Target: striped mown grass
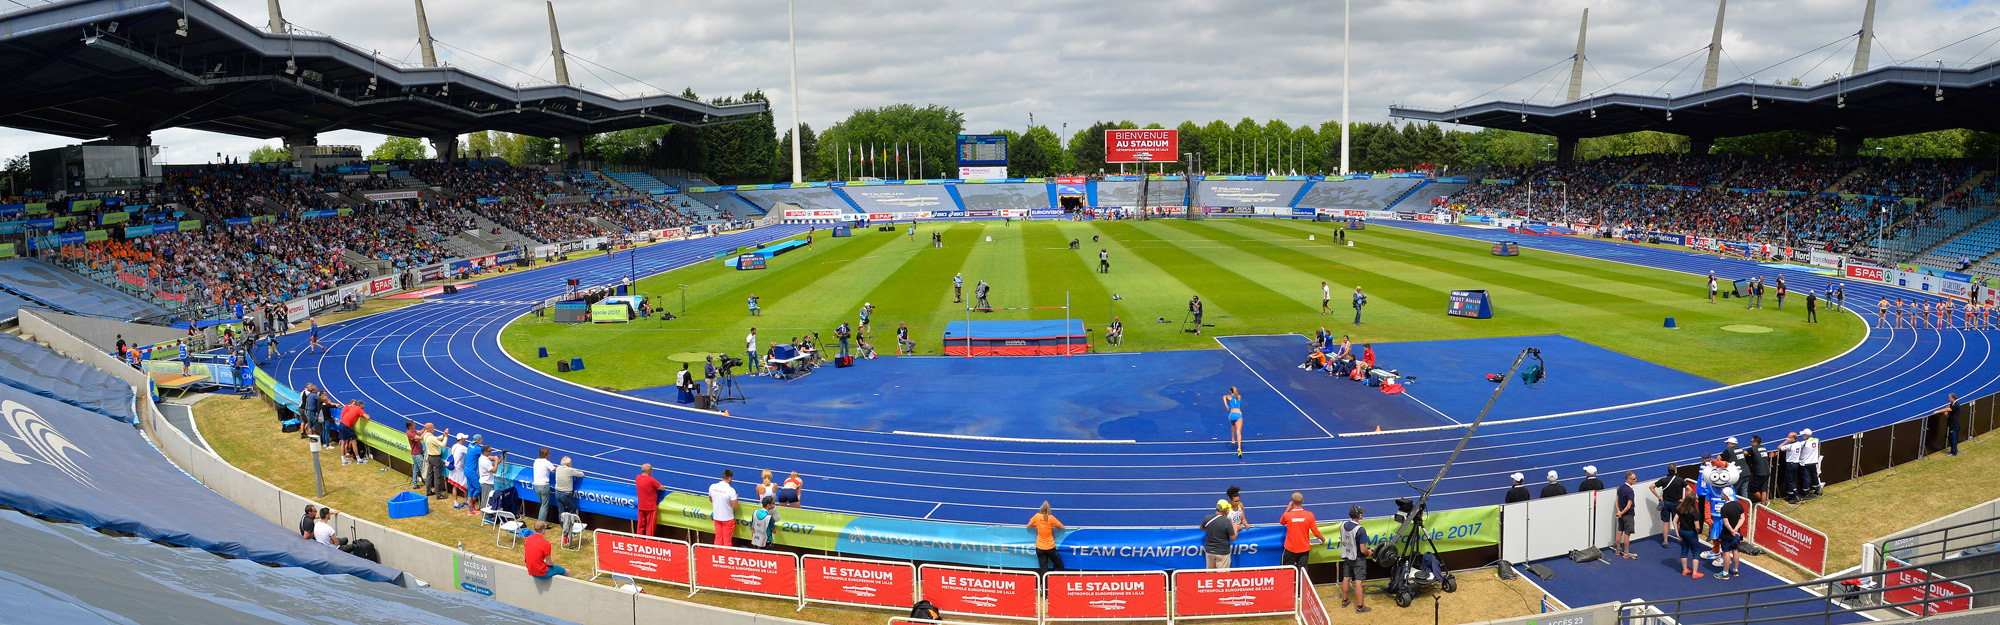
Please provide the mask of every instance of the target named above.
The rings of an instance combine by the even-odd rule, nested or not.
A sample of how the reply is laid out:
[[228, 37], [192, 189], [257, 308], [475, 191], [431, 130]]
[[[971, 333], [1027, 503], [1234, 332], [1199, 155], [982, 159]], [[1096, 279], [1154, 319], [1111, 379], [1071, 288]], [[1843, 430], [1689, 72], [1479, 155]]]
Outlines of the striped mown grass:
[[[853, 320], [863, 302], [876, 304], [873, 341], [884, 355], [893, 351], [895, 325], [907, 321], [922, 354], [938, 354], [944, 324], [966, 318], [965, 305], [952, 302], [951, 277], [963, 273], [968, 297], [980, 278], [993, 284], [992, 304], [999, 307], [1062, 306], [1066, 295], [1076, 316], [1092, 327], [1097, 350], [1134, 351], [1216, 348], [1212, 335], [1310, 333], [1323, 326], [1364, 343], [1549, 334], [1560, 334], [1725, 383], [1738, 383], [1796, 369], [1842, 353], [1866, 331], [1854, 316], [1824, 311], [1819, 324], [1805, 324], [1802, 295], [1781, 312], [1769, 298], [1763, 310], [1746, 310], [1739, 304], [1707, 303], [1704, 277], [1535, 250], [1510, 258], [1493, 257], [1484, 242], [1386, 227], [1351, 233], [1352, 248], [1333, 243], [1335, 224], [1265, 219], [1198, 220], [924, 224], [917, 233], [865, 231], [838, 240], [818, 232], [813, 247], [775, 258], [767, 271], [735, 271], [716, 261], [640, 281], [639, 291], [680, 314], [682, 284], [689, 284], [682, 320], [566, 327], [531, 316], [515, 321], [501, 336], [506, 350], [531, 366], [553, 372], [555, 359], [534, 359], [537, 346], [561, 356], [586, 356], [592, 367], [564, 377], [591, 386], [625, 389], [669, 385], [678, 366], [666, 356], [686, 352], [741, 352], [748, 328], [759, 327], [760, 347], [816, 331], [829, 342], [838, 323]], [[1497, 314], [1487, 321], [1445, 316], [1450, 289], [1487, 288]], [[1200, 336], [1178, 332], [1190, 296], [1203, 299], [1210, 327]], [[1124, 320], [1128, 335], [1125, 345], [1106, 348], [1096, 336], [1114, 313]], [[1348, 296], [1359, 285], [1370, 296], [1362, 327], [1354, 327]], [[980, 319], [1053, 319], [1061, 310], [980, 313]], [[1772, 332], [1748, 335], [1719, 329], [1736, 323], [1770, 327]], [[1321, 315], [1319, 283], [1333, 287], [1333, 312]], [[763, 316], [751, 319], [744, 301], [753, 293], [761, 297]], [[1097, 274], [1098, 249], [1111, 252], [1112, 273]], [[928, 234], [942, 229], [946, 247], [931, 248]], [[1676, 317], [1680, 330], [1662, 329], [1666, 317]]]

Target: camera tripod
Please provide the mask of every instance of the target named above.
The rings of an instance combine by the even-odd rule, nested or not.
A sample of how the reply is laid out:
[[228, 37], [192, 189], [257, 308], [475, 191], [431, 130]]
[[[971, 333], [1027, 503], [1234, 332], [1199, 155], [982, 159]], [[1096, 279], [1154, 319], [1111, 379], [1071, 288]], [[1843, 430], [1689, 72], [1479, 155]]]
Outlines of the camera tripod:
[[729, 401], [748, 402], [736, 380], [734, 373], [725, 373], [718, 377], [715, 401], [718, 404]]

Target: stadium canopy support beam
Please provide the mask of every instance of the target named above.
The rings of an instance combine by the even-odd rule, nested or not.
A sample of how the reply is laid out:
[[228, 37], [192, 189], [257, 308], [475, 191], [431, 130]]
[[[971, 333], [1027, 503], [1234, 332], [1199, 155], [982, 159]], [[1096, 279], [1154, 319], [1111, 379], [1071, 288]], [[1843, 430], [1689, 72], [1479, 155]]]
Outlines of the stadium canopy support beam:
[[1713, 89], [1717, 85], [1719, 70], [1719, 63], [1722, 50], [1722, 41], [1727, 0], [1720, 0], [1717, 11], [1710, 45], [1708, 49], [1707, 60], [1702, 80], [1702, 90]]
[[1700, 137], [1690, 136], [1690, 154], [1697, 156], [1706, 156], [1710, 154], [1714, 143], [1714, 138], [1710, 137]]
[[282, 137], [283, 144], [291, 155], [293, 163], [302, 163], [306, 160], [303, 153], [306, 149], [317, 145], [317, 137], [315, 133], [292, 134]]
[[419, 41], [424, 67], [437, 67], [438, 65], [427, 21], [423, 0], [415, 0], [415, 10]]
[[566, 61], [559, 35], [552, 0], [546, 2], [552, 49], [553, 63], [557, 83], [563, 85], [571, 85], [567, 70]]
[[1560, 163], [1569, 163], [1575, 161], [1575, 154], [1579, 139], [1572, 137], [1557, 137], [1556, 161]]
[[280, 5], [280, 0], [267, 0], [267, 4], [269, 17], [269, 31], [274, 34], [284, 34], [288, 32], [282, 13]]
[[458, 135], [449, 135], [428, 138], [437, 155], [437, 160], [449, 162], [458, 159], [459, 139]]
[[1566, 101], [1574, 102], [1581, 98], [1581, 90], [1585, 58], [1585, 51], [1588, 17], [1588, 7], [1583, 10], [1572, 67]]
[[560, 146], [564, 152], [565, 169], [576, 169], [580, 167], [583, 150], [583, 136], [566, 136], [559, 139]]
[[1836, 156], [1840, 158], [1851, 158], [1857, 156], [1862, 145], [1863, 138], [1858, 136], [1843, 134], [1835, 134], [1835, 140]]
[[1867, 0], [1861, 28], [1858, 34], [1857, 47], [1851, 74], [1858, 74], [1868, 69], [1873, 30], [1873, 25], [1876, 9], [1876, 0]]

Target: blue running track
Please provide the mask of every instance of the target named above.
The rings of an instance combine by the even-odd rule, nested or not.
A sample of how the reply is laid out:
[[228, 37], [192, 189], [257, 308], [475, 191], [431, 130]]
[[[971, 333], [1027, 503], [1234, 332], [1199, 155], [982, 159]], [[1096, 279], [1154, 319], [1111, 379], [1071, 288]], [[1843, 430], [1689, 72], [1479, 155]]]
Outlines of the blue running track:
[[[1091, 443], [920, 437], [846, 425], [711, 414], [578, 386], [529, 369], [507, 356], [497, 344], [501, 328], [540, 300], [559, 294], [568, 276], [602, 285], [627, 273], [623, 257], [498, 276], [455, 296], [321, 328], [328, 352], [300, 356], [298, 336], [284, 342], [290, 356], [270, 367], [280, 380], [295, 388], [314, 381], [342, 400], [359, 397], [393, 425], [398, 415], [485, 435], [491, 444], [519, 452], [547, 445], [593, 476], [626, 482], [645, 461], [670, 488], [699, 493], [724, 469], [798, 471], [808, 478], [807, 505], [817, 509], [893, 517], [1013, 524], [1046, 499], [1079, 527], [1190, 525], [1229, 485], [1241, 485], [1253, 518], [1274, 519], [1291, 491], [1302, 491], [1324, 517], [1357, 502], [1379, 511], [1410, 490], [1402, 482], [1429, 479], [1462, 433], [1458, 426], [1369, 436], [1329, 436], [1326, 432], [1251, 439], [1244, 459], [1211, 439]], [[1759, 433], [1772, 440], [1795, 428], [1811, 427], [1823, 438], [1865, 430], [1937, 409], [1947, 391], [1978, 397], [2000, 388], [1993, 332], [1875, 330], [1849, 352], [1822, 363], [1768, 379], [1650, 403], [1536, 420], [1499, 421], [1482, 428], [1435, 496], [1439, 509], [1498, 503], [1507, 473], [1556, 469], [1573, 476], [1583, 464], [1596, 464], [1607, 476], [1630, 469], [1652, 476], [1668, 461], [1687, 459], [1728, 437]], [[1568, 237], [1519, 237], [1524, 247], [1687, 272], [1689, 289], [1698, 290], [1710, 269], [1728, 275], [1773, 271], [1742, 261]], [[716, 238], [650, 246], [637, 251], [642, 276], [702, 261], [721, 249], [775, 238], [805, 228], [781, 226]], [[1483, 240], [1518, 238], [1500, 231], [1420, 224], [1395, 226]], [[1912, 293], [1879, 285], [1849, 284], [1853, 303]]]

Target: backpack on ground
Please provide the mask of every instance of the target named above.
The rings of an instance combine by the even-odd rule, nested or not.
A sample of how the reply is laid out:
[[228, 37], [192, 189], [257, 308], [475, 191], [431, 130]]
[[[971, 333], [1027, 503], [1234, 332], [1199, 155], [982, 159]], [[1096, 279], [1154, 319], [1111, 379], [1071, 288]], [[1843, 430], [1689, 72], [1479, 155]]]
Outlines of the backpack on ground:
[[922, 622], [930, 622], [935, 623], [941, 619], [941, 613], [937, 607], [928, 600], [920, 600], [913, 604], [909, 618], [915, 620]]

